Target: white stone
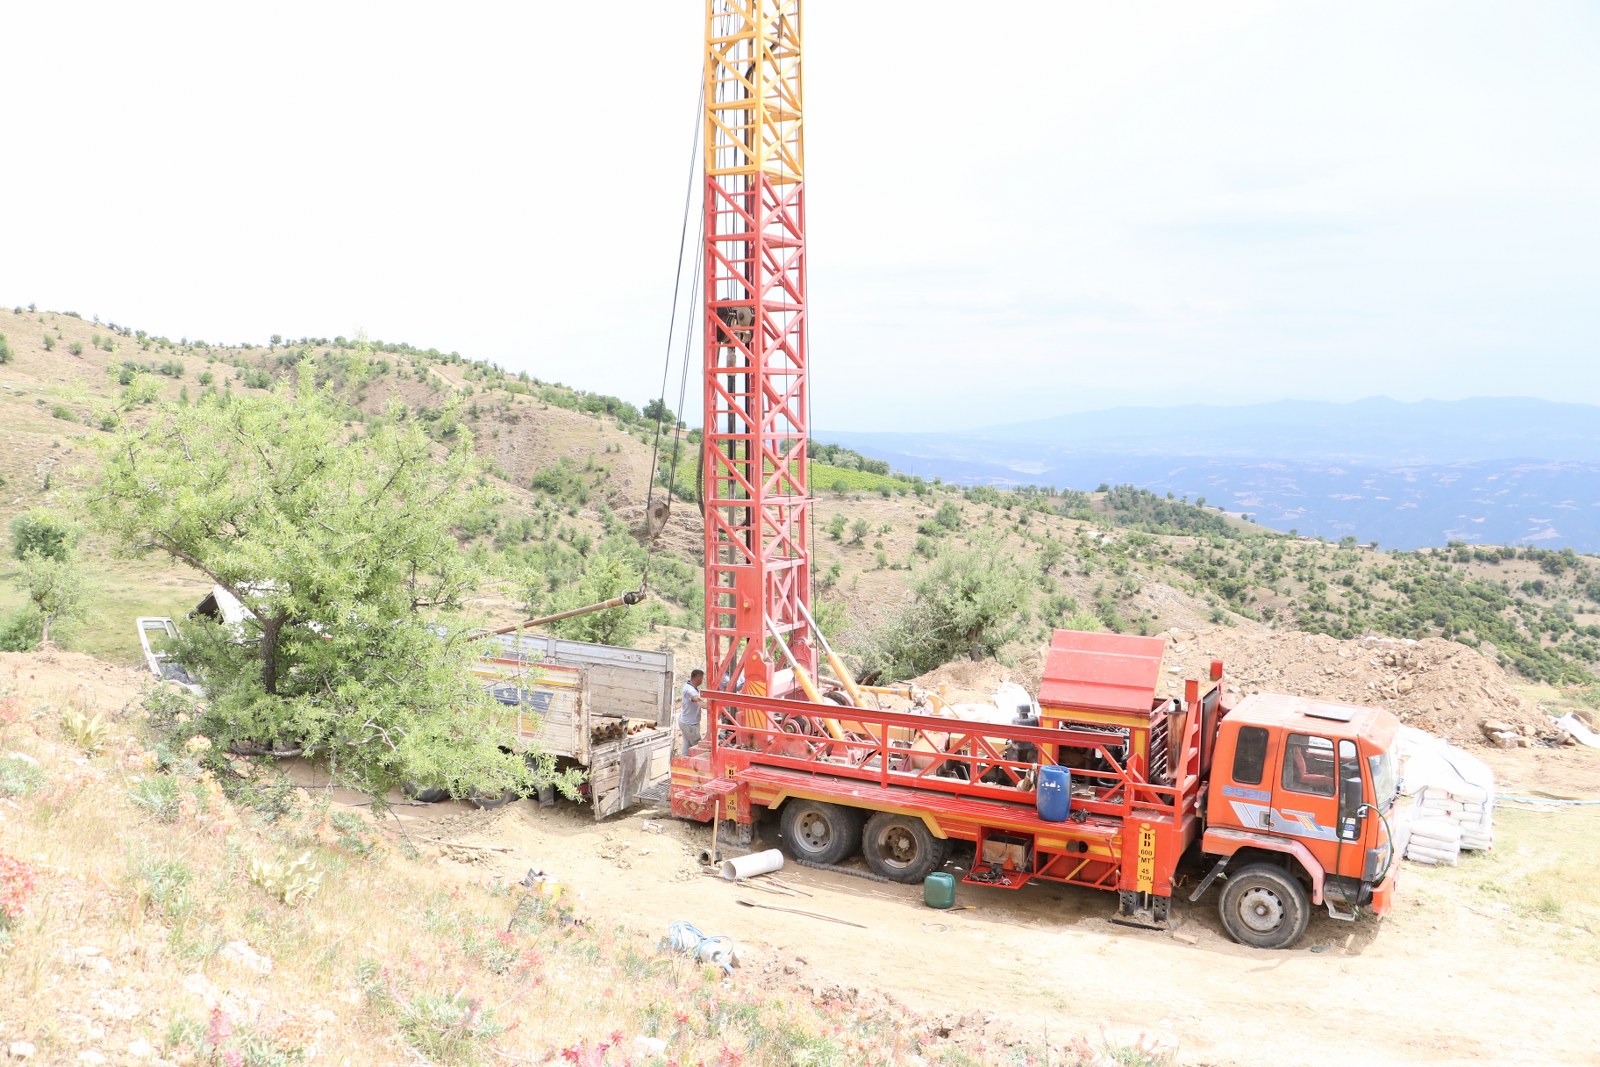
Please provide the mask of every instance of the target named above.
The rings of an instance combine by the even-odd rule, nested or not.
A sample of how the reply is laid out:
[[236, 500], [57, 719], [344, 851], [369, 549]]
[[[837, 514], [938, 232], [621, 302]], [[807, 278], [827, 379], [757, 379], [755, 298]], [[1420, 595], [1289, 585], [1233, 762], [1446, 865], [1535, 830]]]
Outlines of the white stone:
[[635, 1038], [632, 1045], [634, 1057], [643, 1058], [654, 1058], [664, 1055], [668, 1043], [663, 1039], [641, 1035]]
[[25, 1041], [14, 1041], [8, 1047], [8, 1057], [20, 1060], [31, 1058], [37, 1050], [33, 1043]]
[[86, 1050], [78, 1054], [78, 1062], [90, 1065], [102, 1065], [109, 1062], [107, 1057], [103, 1054], [94, 1050]]
[[223, 958], [239, 962], [244, 967], [262, 974], [270, 974], [273, 967], [273, 960], [256, 952], [243, 940], [226, 942], [221, 954]]
[[182, 981], [182, 987], [187, 991], [195, 995], [209, 1000], [215, 998], [217, 990], [214, 984], [202, 973], [197, 972], [189, 975]]
[[155, 1056], [156, 1050], [150, 1041], [143, 1037], [139, 1037], [129, 1042], [126, 1049], [128, 1054], [138, 1059], [150, 1059]]

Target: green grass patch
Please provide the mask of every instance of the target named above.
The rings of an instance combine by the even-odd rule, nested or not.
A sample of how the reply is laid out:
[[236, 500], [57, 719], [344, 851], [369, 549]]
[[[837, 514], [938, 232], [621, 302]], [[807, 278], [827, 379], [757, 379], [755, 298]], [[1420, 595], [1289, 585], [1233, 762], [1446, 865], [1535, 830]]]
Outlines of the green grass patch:
[[910, 491], [910, 483], [892, 476], [847, 469], [814, 462], [810, 466], [810, 484], [813, 493], [825, 492], [846, 493], [852, 492], [901, 493]]

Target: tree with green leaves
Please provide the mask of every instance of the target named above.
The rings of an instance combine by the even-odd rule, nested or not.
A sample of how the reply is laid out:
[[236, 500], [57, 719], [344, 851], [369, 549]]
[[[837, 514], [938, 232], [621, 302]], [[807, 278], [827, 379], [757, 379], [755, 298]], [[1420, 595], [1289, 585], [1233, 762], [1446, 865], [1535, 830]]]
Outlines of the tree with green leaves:
[[992, 654], [1019, 634], [1031, 608], [1039, 576], [1031, 563], [989, 537], [978, 537], [968, 547], [941, 552], [913, 586], [913, 601], [876, 634], [864, 655], [868, 668], [879, 668], [896, 677], [914, 677], [965, 654], [975, 660]]
[[73, 523], [56, 512], [43, 510], [34, 510], [17, 515], [10, 524], [12, 539], [12, 555], [20, 561], [32, 556], [40, 556], [53, 560], [65, 560], [70, 557], [81, 533]]
[[48, 647], [51, 642], [51, 629], [57, 622], [82, 617], [87, 593], [87, 584], [78, 561], [71, 554], [59, 559], [35, 553], [22, 558], [20, 568], [20, 577], [31, 609], [39, 625], [39, 647]]
[[[552, 614], [610, 599], [638, 586], [640, 569], [618, 546], [608, 544], [602, 546], [587, 558], [581, 575], [576, 583], [568, 586], [551, 600], [548, 612]], [[550, 624], [549, 629], [559, 636], [575, 640], [614, 645], [629, 645], [641, 635], [646, 623], [646, 613], [635, 607], [618, 607], [576, 616]]]
[[236, 597], [250, 614], [238, 630], [218, 624], [192, 626], [183, 646], [210, 699], [204, 730], [220, 744], [290, 738], [327, 760], [337, 780], [379, 796], [404, 780], [442, 783], [460, 796], [475, 787], [489, 794], [553, 779], [551, 760], [515, 754], [514, 717], [489, 697], [468, 669], [477, 651], [458, 606], [480, 576], [455, 536], [462, 523], [491, 501], [467, 432], [461, 431], [448, 448], [431, 441], [423, 427], [392, 412], [374, 429], [346, 424], [347, 412], [305, 364], [267, 393], [234, 398], [205, 396], [193, 407], [162, 403], [143, 425], [126, 427], [106, 443], [103, 476], [87, 497], [92, 518], [130, 553], [161, 552], [193, 568]]
[[81, 617], [88, 587], [74, 553], [81, 534], [77, 526], [57, 513], [40, 509], [18, 515], [11, 522], [12, 554], [20, 563], [19, 578], [28, 602], [0, 625], [0, 650], [23, 651], [48, 645], [52, 626], [58, 622]]

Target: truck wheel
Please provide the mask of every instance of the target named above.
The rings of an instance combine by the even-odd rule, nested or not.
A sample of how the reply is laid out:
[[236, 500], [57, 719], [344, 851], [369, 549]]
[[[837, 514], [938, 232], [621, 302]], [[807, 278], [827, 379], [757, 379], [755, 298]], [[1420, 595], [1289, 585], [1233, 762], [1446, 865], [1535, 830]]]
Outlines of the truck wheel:
[[859, 846], [861, 837], [861, 817], [855, 809], [796, 797], [785, 802], [780, 813], [779, 829], [782, 842], [795, 858], [815, 864], [835, 864], [853, 854]]
[[934, 837], [925, 824], [919, 819], [879, 811], [869, 819], [864, 832], [862, 850], [869, 867], [876, 873], [892, 881], [909, 884], [919, 882], [943, 865], [947, 849], [947, 842]]
[[518, 799], [519, 795], [515, 789], [507, 789], [498, 794], [485, 793], [474, 787], [469, 790], [469, 800], [480, 809], [491, 810], [500, 808]]
[[403, 786], [403, 794], [407, 797], [422, 804], [432, 804], [441, 802], [449, 798], [448, 790], [440, 787], [430, 786], [425, 786], [413, 781], [406, 781]]
[[1263, 863], [1250, 865], [1236, 872], [1229, 872], [1219, 903], [1221, 919], [1229, 935], [1239, 943], [1263, 949], [1283, 949], [1293, 947], [1303, 936], [1309, 921], [1310, 905], [1305, 891], [1297, 879], [1281, 867]]

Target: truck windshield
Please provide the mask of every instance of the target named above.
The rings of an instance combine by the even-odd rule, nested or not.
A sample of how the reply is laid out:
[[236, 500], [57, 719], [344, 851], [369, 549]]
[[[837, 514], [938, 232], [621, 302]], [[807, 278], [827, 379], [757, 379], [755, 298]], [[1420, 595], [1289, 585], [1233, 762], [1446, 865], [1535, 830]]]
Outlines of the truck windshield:
[[1386, 813], [1394, 803], [1396, 792], [1396, 780], [1392, 755], [1386, 752], [1369, 756], [1368, 760], [1373, 785], [1375, 802], [1381, 813]]

